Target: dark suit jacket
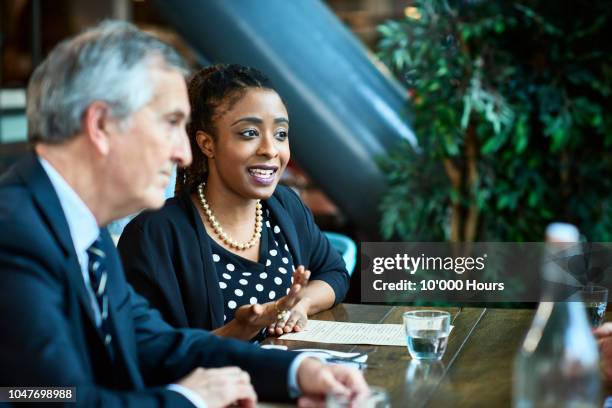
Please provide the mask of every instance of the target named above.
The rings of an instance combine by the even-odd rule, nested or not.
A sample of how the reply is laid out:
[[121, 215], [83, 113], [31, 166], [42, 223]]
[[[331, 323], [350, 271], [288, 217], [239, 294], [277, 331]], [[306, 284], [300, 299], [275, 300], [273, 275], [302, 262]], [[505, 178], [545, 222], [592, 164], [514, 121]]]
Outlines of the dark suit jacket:
[[237, 365], [248, 371], [260, 397], [266, 399], [287, 399], [287, 372], [295, 354], [276, 350], [263, 350], [244, 342], [220, 338], [201, 330], [173, 329], [126, 283], [117, 253], [107, 232], [102, 230], [109, 274], [107, 287], [115, 348], [115, 361], [111, 362], [94, 321], [90, 303], [64, 214], [54, 188], [36, 157], [32, 153], [0, 178], [0, 386], [76, 386], [77, 402], [82, 406], [132, 406], [136, 407], [175, 406], [191, 406], [180, 394], [165, 389], [164, 385], [177, 381], [197, 366], [214, 367]]
[[[159, 310], [166, 321], [177, 327], [203, 328], [209, 330], [223, 326], [223, 300], [212, 256], [210, 241], [197, 210], [188, 193], [183, 193], [168, 200], [161, 210], [143, 212], [128, 224], [123, 233], [118, 246], [128, 281], [133, 287]], [[349, 279], [343, 259], [317, 227], [310, 212], [292, 190], [283, 186], [278, 186], [273, 195], [266, 203], [271, 213], [286, 236], [288, 246], [296, 265], [303, 265], [312, 272], [311, 280], [324, 280], [334, 289], [336, 303], [341, 302], [347, 292]]]

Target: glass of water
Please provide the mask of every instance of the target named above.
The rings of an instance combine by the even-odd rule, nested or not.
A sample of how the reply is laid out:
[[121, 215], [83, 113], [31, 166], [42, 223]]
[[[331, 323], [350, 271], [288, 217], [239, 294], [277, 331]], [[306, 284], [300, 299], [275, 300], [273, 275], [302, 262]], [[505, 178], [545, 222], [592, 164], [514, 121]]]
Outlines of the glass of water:
[[326, 408], [390, 408], [390, 400], [387, 391], [381, 387], [371, 386], [367, 395], [360, 395], [356, 396], [334, 393], [327, 394], [326, 399]]
[[408, 350], [413, 359], [420, 360], [440, 360], [445, 352], [447, 346], [450, 329], [451, 316], [449, 312], [434, 310], [419, 310], [417, 311], [410, 311], [403, 314], [403, 319], [407, 342]]
[[599, 327], [603, 323], [607, 306], [608, 294], [608, 290], [606, 287], [593, 285], [589, 285], [581, 288], [579, 292], [581, 298], [585, 306], [589, 322], [593, 328]]

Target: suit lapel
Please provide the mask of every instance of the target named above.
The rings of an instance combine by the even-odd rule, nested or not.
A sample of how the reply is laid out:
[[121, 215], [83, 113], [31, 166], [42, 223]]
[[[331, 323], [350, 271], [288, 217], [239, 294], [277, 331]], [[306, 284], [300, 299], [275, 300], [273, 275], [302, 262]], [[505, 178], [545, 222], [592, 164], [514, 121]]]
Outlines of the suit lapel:
[[85, 284], [70, 233], [69, 228], [58, 197], [47, 175], [35, 154], [31, 153], [27, 156], [17, 165], [16, 170], [29, 188], [40, 211], [60, 246], [66, 257], [67, 274], [71, 287], [76, 289], [77, 295], [87, 316], [96, 326], [90, 299], [86, 289]]
[[[32, 193], [35, 202], [38, 207], [43, 219], [49, 226], [66, 258], [66, 273], [69, 287], [75, 291], [83, 309], [93, 328], [97, 327], [90, 297], [86, 287], [68, 224], [55, 189], [35, 154], [32, 153], [21, 161], [16, 168], [17, 174], [21, 177]], [[130, 381], [137, 389], [145, 387], [138, 369], [136, 359], [128, 352], [129, 348], [125, 345], [129, 337], [125, 331], [133, 330], [133, 326], [127, 327], [119, 326], [116, 320], [118, 301], [117, 294], [109, 293], [110, 317], [115, 339], [116, 354], [114, 367], [118, 368], [117, 364], [120, 360], [127, 371], [115, 370], [113, 374], [120, 384], [124, 380]], [[105, 250], [109, 256], [109, 278], [120, 280], [122, 271], [114, 245], [106, 229], [102, 229]], [[100, 336], [100, 346], [106, 351]], [[130, 378], [123, 378], [125, 373]]]
[[[123, 300], [117, 296], [118, 291], [111, 290], [107, 292], [109, 301], [109, 312], [111, 327], [115, 341], [115, 358], [116, 362], [122, 362], [125, 366], [131, 382], [137, 389], [144, 387], [136, 360], [127, 342], [133, 338], [127, 334], [134, 331], [133, 325], [126, 327], [120, 324], [121, 321], [119, 317], [118, 310], [119, 303]], [[107, 255], [107, 270], [110, 282], [113, 282], [113, 286], [109, 283], [109, 288], [120, 283], [124, 279], [122, 275], [123, 271], [113, 242], [107, 229], [103, 227], [101, 234], [104, 246], [104, 250]]]

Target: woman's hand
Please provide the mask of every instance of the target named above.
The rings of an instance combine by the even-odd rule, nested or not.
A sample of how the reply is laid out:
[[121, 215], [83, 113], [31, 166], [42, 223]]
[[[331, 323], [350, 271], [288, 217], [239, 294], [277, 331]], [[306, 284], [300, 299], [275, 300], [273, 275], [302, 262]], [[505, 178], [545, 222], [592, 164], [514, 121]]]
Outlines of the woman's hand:
[[301, 266], [294, 271], [292, 276], [293, 282], [288, 294], [274, 302], [269, 302], [262, 304], [244, 305], [238, 308], [235, 314], [235, 318], [236, 322], [245, 327], [251, 329], [258, 329], [276, 324], [279, 311], [290, 310], [299, 302], [298, 293], [308, 284], [308, 280], [311, 272], [306, 270]]
[[298, 332], [306, 327], [308, 320], [308, 312], [310, 305], [310, 300], [307, 298], [299, 300], [291, 309], [288, 309], [290, 313], [289, 318], [284, 321], [276, 321], [267, 327], [269, 335], [280, 335], [294, 331]]
[[[289, 313], [286, 319], [280, 320], [277, 319], [268, 326], [268, 335], [280, 335], [294, 331], [299, 331], [305, 328], [308, 321], [308, 312], [310, 305], [310, 299], [306, 297], [299, 299], [296, 292], [296, 295], [284, 302], [279, 301], [277, 304], [279, 312], [286, 309]], [[294, 273], [294, 283], [297, 281], [298, 277], [306, 277], [306, 282], [302, 283], [302, 289], [307, 285], [307, 280], [310, 276], [310, 271], [305, 269], [304, 266], [299, 266]]]

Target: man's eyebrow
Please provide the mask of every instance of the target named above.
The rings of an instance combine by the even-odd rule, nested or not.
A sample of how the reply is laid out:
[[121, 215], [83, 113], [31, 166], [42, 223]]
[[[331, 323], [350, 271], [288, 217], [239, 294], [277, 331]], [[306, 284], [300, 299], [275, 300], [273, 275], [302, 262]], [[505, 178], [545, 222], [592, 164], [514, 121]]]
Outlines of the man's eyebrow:
[[181, 118], [188, 117], [189, 115], [184, 111], [180, 109], [176, 109], [166, 113], [164, 116], [177, 116]]

